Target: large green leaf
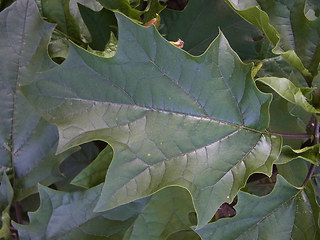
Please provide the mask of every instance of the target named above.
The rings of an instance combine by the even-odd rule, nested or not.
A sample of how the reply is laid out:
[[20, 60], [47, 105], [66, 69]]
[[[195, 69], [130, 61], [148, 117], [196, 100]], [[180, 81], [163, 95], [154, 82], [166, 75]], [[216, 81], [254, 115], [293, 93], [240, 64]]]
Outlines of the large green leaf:
[[13, 198], [13, 190], [9, 180], [6, 174], [7, 173], [3, 173], [1, 177], [2, 178], [0, 184], [0, 211], [1, 215], [0, 224], [0, 238], [3, 239], [10, 239], [10, 220], [11, 222], [10, 213], [10, 208]]
[[242, 19], [235, 13], [230, 8], [223, 0], [190, 0], [185, 9], [181, 12], [175, 11], [168, 9], [161, 12], [161, 22], [164, 23], [161, 28], [161, 32], [168, 40], [175, 41], [179, 38], [184, 41], [184, 49], [194, 55], [199, 55], [204, 52], [212, 41], [218, 34], [220, 28], [229, 40], [232, 47], [243, 59], [248, 59], [257, 57], [257, 44], [263, 42], [263, 36], [260, 31]]
[[60, 175], [57, 166], [69, 153], [65, 153], [59, 156], [55, 156], [58, 139], [58, 132], [55, 126], [49, 124], [38, 115], [21, 93], [18, 87], [19, 84], [25, 84], [34, 80], [36, 72], [43, 71], [54, 65], [48, 56], [47, 51], [47, 46], [53, 26], [43, 21], [38, 12], [37, 7], [33, 0], [19, 0], [0, 13], [0, 54], [2, 57], [0, 60], [0, 116], [1, 120], [0, 131], [0, 166], [13, 169], [13, 184], [15, 187], [15, 192], [22, 197], [31, 192], [36, 191], [36, 185], [40, 182], [44, 184], [51, 184]]
[[150, 198], [142, 199], [105, 212], [95, 213], [93, 209], [98, 199], [102, 188], [102, 183], [100, 185], [82, 192], [67, 193], [54, 190], [41, 186], [39, 190], [40, 194], [41, 204], [37, 211], [29, 214], [30, 221], [30, 225], [25, 225], [13, 224], [19, 231], [20, 239], [24, 240], [29, 239], [35, 240], [46, 239], [48, 240], [55, 239], [67, 240], [72, 239], [83, 239], [87, 240], [106, 239], [126, 239], [130, 240], [141, 239], [165, 239], [170, 233], [187, 229], [191, 225], [187, 214], [193, 210], [192, 201], [187, 191], [179, 188], [168, 188], [157, 193]]
[[271, 239], [314, 240], [319, 239], [320, 235], [318, 223], [319, 219], [319, 207], [316, 202], [313, 188], [310, 182], [305, 189], [298, 189], [287, 183], [282, 177], [278, 177], [276, 185], [272, 193], [263, 197], [259, 197], [241, 192], [238, 197], [238, 203], [236, 207], [237, 214], [234, 218], [222, 219], [214, 223], [209, 224], [203, 228], [197, 231], [203, 240], [236, 239]]
[[255, 1], [247, 0], [238, 1], [238, 2], [227, 0], [228, 2], [240, 16], [259, 28], [269, 39], [275, 47], [273, 51], [278, 54], [281, 54], [288, 62], [294, 66], [307, 78], [311, 81], [314, 76], [318, 74], [318, 68], [320, 60], [320, 49], [319, 45], [320, 31], [320, 18], [309, 20], [305, 15], [305, 4], [306, 0], [259, 0]]
[[262, 93], [256, 87], [251, 77], [251, 66], [242, 63], [221, 33], [203, 56], [196, 57], [192, 56], [163, 39], [154, 27], [146, 28], [134, 23], [120, 14], [116, 14], [119, 26], [119, 43], [116, 55], [112, 58], [101, 58], [73, 45], [68, 58], [61, 66], [41, 75], [39, 80], [23, 88], [23, 92], [45, 118], [58, 125], [60, 136], [60, 152], [73, 146], [93, 140], [102, 140], [108, 142], [114, 150], [114, 157], [108, 171], [102, 193], [95, 210], [104, 211], [149, 195], [165, 187], [175, 185], [188, 189], [192, 195], [200, 227], [207, 223], [221, 204], [232, 201], [251, 173], [260, 172], [270, 175], [273, 163], [279, 154], [281, 143], [279, 137], [264, 133], [269, 121], [268, 110], [271, 96]]

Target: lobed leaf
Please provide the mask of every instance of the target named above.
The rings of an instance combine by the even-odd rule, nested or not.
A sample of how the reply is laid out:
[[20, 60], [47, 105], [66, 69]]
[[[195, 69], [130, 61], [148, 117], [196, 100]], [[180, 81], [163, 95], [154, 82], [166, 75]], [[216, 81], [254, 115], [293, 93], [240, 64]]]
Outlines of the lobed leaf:
[[312, 240], [319, 239], [319, 228], [318, 224], [319, 218], [319, 207], [316, 202], [313, 188], [310, 182], [304, 189], [298, 189], [289, 184], [279, 175], [274, 190], [268, 196], [260, 197], [241, 192], [238, 197], [238, 203], [236, 206], [237, 216], [227, 219], [222, 219], [216, 222], [209, 224], [200, 230], [196, 230], [203, 240], [209, 240], [213, 239], [217, 240], [221, 239], [225, 240], [232, 239], [291, 239], [296, 240], [301, 239]]
[[170, 233], [186, 229], [189, 229], [190, 223], [188, 219], [188, 214], [193, 208], [190, 196], [185, 190], [178, 188], [168, 188], [157, 193], [150, 198], [141, 199], [108, 211], [97, 213], [92, 211], [98, 199], [102, 188], [102, 184], [82, 192], [68, 193], [57, 191], [41, 186], [39, 188], [41, 203], [39, 209], [35, 212], [29, 213], [30, 225], [21, 225], [14, 223], [14, 226], [18, 229], [21, 240], [33, 239], [31, 240], [44, 239], [50, 240], [53, 239], [87, 239], [128, 239], [132, 240], [137, 239], [165, 239]]
[[8, 168], [13, 170], [13, 183], [18, 199], [22, 198], [36, 190], [36, 185], [40, 182], [44, 184], [50, 184], [61, 177], [57, 167], [61, 161], [74, 150], [55, 156], [58, 139], [58, 132], [55, 126], [51, 125], [39, 116], [21, 93], [17, 85], [26, 84], [34, 80], [36, 73], [51, 68], [54, 64], [47, 55], [47, 46], [54, 26], [43, 21], [33, 0], [18, 0], [0, 13], [0, 52], [1, 56], [6, 56], [0, 59], [0, 67], [1, 71], [0, 80], [0, 166]]
[[235, 14], [225, 2], [220, 0], [190, 0], [183, 12], [167, 9], [161, 12], [161, 22], [164, 22], [160, 29], [161, 33], [170, 41], [175, 41], [180, 38], [185, 42], [184, 47], [185, 50], [194, 55], [199, 55], [203, 53], [218, 34], [220, 28], [229, 40], [233, 49], [244, 59], [256, 58], [258, 54], [257, 51], [257, 45], [263, 41], [263, 36], [259, 30], [252, 26]]
[[199, 221], [199, 226], [206, 224], [220, 205], [226, 201], [231, 202], [252, 172], [260, 172], [270, 175], [272, 166], [279, 153], [281, 144], [280, 138], [263, 132], [268, 125], [268, 109], [271, 96], [262, 93], [257, 89], [251, 77], [251, 66], [243, 64], [230, 47], [222, 32], [203, 56], [196, 57], [192, 56], [165, 41], [154, 28], [146, 28], [134, 23], [117, 12], [119, 28], [119, 43], [116, 55], [112, 58], [101, 58], [73, 45], [68, 58], [61, 66], [41, 75], [39, 80], [28, 86], [23, 87], [23, 92], [45, 118], [58, 125], [60, 136], [59, 151], [93, 140], [103, 140], [110, 144], [114, 152], [113, 160], [108, 170], [102, 193], [95, 210], [104, 211], [149, 195], [163, 188], [174, 185], [183, 187], [189, 190], [193, 198]]

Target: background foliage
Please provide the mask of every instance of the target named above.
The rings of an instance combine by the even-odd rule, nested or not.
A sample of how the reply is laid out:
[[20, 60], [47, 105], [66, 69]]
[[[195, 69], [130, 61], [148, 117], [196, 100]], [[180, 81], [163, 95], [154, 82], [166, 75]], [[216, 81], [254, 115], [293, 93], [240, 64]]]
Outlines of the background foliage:
[[[315, 0], [188, 0], [92, 0], [88, 1], [78, 0], [0, 0], [0, 121], [0, 239], [124, 239], [168, 240], [191, 239], [319, 239], [319, 199], [320, 195], [318, 162], [319, 152], [319, 109], [320, 101], [318, 72], [320, 59], [320, 4]], [[179, 39], [184, 42], [183, 48], [174, 42]]]

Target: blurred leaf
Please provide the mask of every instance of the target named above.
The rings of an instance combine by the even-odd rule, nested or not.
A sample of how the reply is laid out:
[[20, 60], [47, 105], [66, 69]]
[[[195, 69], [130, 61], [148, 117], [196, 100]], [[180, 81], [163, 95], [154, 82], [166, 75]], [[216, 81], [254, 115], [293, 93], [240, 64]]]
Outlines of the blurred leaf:
[[289, 162], [294, 159], [300, 158], [310, 162], [311, 163], [317, 165], [319, 165], [317, 159], [319, 155], [319, 145], [314, 145], [309, 147], [305, 147], [301, 149], [296, 149], [298, 150], [292, 149], [289, 145], [288, 147], [287, 145], [282, 147], [281, 153], [279, 157], [276, 161], [275, 164], [284, 164]]
[[235, 13], [232, 10], [224, 1], [218, 0], [190, 0], [183, 12], [167, 9], [161, 12], [161, 22], [163, 23], [162, 28], [160, 26], [160, 31], [169, 41], [175, 41], [180, 38], [185, 42], [184, 49], [194, 55], [200, 55], [207, 49], [209, 45], [218, 34], [220, 28], [230, 42], [231, 47], [239, 54], [242, 59], [247, 59], [256, 58], [258, 54], [256, 47], [258, 48], [257, 44], [263, 42], [264, 38], [261, 32], [249, 24]]
[[269, 39], [274, 46], [273, 52], [277, 54], [281, 54], [290, 64], [296, 68], [311, 82], [313, 78], [317, 75], [320, 58], [320, 44], [318, 40], [320, 36], [320, 17], [311, 21], [305, 16], [305, 0], [258, 0], [257, 1], [246, 0], [236, 3], [235, 1], [227, 0], [228, 2], [238, 14], [261, 30]]
[[191, 230], [187, 231], [183, 231], [177, 232], [171, 235], [166, 239], [168, 240], [201, 240], [201, 239], [198, 235], [198, 234]]
[[240, 192], [238, 198], [238, 203], [236, 206], [237, 215], [232, 218], [226, 218], [210, 224], [201, 229], [196, 231], [203, 240], [209, 240], [213, 239], [217, 240], [221, 239], [225, 240], [230, 239], [286, 239], [301, 240], [299, 239], [311, 240], [320, 239], [318, 222], [319, 218], [319, 207], [316, 202], [313, 188], [310, 183], [303, 189], [298, 189], [287, 183], [283, 178], [279, 176], [274, 189], [269, 195], [263, 197], [259, 197], [245, 193]]
[[107, 174], [107, 170], [111, 162], [113, 156], [113, 152], [111, 146], [107, 146], [97, 157], [90, 165], [85, 168], [72, 180], [71, 184], [79, 186], [86, 188], [90, 188], [104, 182], [106, 174]]
[[55, 65], [50, 59], [47, 53], [47, 46], [54, 26], [43, 21], [33, 0], [18, 0], [0, 13], [0, 52], [1, 56], [6, 56], [0, 59], [0, 69], [5, 70], [1, 72], [0, 83], [0, 110], [1, 114], [0, 137], [0, 166], [11, 169], [12, 173], [8, 176], [13, 179], [15, 198], [20, 199], [36, 191], [36, 187], [39, 182], [45, 185], [53, 183], [60, 175], [57, 167], [61, 161], [74, 150], [71, 150], [62, 154], [55, 156], [58, 138], [58, 132], [55, 126], [49, 124], [38, 115], [33, 108], [22, 95], [18, 86], [22, 84], [26, 84], [34, 80], [36, 73], [47, 70]]
[[285, 178], [289, 183], [297, 187], [300, 187], [304, 181], [307, 175], [308, 171], [308, 165], [306, 161], [302, 159], [298, 158], [297, 158], [285, 164], [281, 164], [277, 165], [277, 169], [279, 174]]
[[[112, 11], [115, 11], [120, 12], [125, 15], [132, 19], [134, 21], [139, 23], [143, 22], [143, 23], [147, 22], [151, 19], [154, 18], [156, 13], [160, 13], [165, 7], [159, 4], [158, 0], [148, 0], [148, 4], [146, 9], [142, 11], [136, 9], [131, 6], [129, 0], [97, 0], [103, 7]], [[142, 15], [144, 15], [143, 19], [142, 20]], [[137, 4], [132, 4], [135, 5]]]
[[263, 132], [269, 124], [268, 109], [271, 97], [262, 93], [257, 89], [251, 77], [251, 66], [242, 63], [229, 45], [222, 33], [211, 45], [210, 49], [201, 57], [193, 57], [164, 40], [154, 28], [146, 28], [117, 13], [119, 28], [119, 43], [116, 55], [112, 58], [101, 58], [73, 45], [68, 58], [61, 66], [43, 74], [36, 83], [24, 87], [24, 92], [29, 99], [46, 118], [59, 126], [60, 136], [60, 151], [82, 143], [94, 140], [102, 140], [109, 143], [114, 151], [114, 158], [109, 168], [102, 194], [96, 207], [96, 211], [104, 211], [140, 198], [148, 196], [165, 187], [175, 185], [188, 189], [193, 197], [200, 227], [207, 223], [222, 203], [232, 201], [249, 176], [255, 172], [271, 175], [272, 165], [279, 153], [281, 144], [280, 138]]
[[10, 239], [10, 224], [11, 220], [10, 215], [10, 208], [13, 198], [13, 190], [9, 180], [6, 174], [7, 173], [3, 173], [0, 185], [0, 211], [1, 215], [0, 222], [0, 238], [3, 239]]
[[103, 51], [106, 45], [110, 38], [110, 35], [112, 31], [116, 32], [117, 26], [116, 19], [113, 12], [106, 9], [101, 9], [98, 13], [82, 5], [79, 5], [79, 9], [84, 22], [88, 28], [91, 35], [91, 41], [89, 45], [92, 49]]
[[285, 78], [269, 77], [262, 77], [255, 80], [261, 82], [269, 86], [270, 87], [282, 97], [288, 101], [301, 107], [306, 111], [308, 112], [315, 113], [319, 113], [320, 111], [316, 109], [308, 102], [306, 96], [302, 93], [305, 91], [309, 91], [309, 89], [304, 89], [296, 87], [290, 80]]

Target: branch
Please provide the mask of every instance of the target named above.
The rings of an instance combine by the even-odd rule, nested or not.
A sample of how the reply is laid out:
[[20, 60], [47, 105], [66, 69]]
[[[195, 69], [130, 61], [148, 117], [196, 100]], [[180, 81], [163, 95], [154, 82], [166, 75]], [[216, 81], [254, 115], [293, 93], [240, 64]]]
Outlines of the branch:
[[289, 134], [281, 133], [273, 132], [269, 132], [267, 133], [278, 135], [284, 137], [282, 138], [293, 139], [306, 139], [311, 138], [312, 135], [310, 134], [305, 133]]
[[[301, 186], [302, 187], [304, 187], [308, 182], [311, 178], [315, 169], [315, 165], [313, 164], [311, 164], [310, 169], [309, 167], [308, 173], [304, 181]], [[319, 144], [319, 122], [320, 121], [316, 120], [316, 124], [314, 136], [315, 136], [315, 145]]]

